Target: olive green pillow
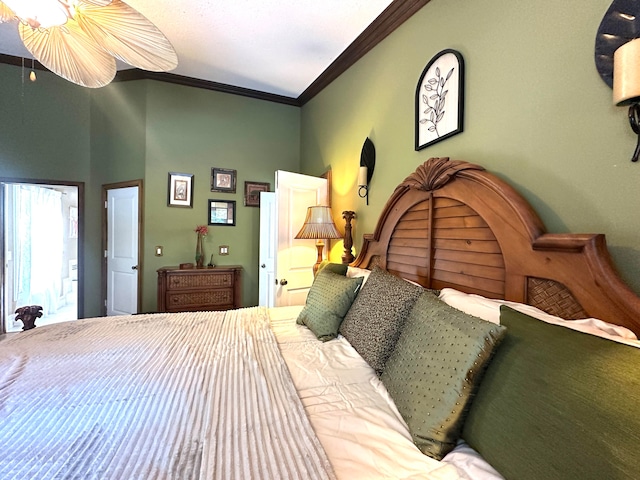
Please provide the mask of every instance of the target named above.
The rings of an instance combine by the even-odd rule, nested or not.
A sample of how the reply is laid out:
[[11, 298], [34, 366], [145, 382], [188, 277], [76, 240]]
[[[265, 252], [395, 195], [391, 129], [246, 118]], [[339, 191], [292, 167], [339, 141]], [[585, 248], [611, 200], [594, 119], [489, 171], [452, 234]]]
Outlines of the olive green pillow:
[[577, 479], [584, 480], [601, 480], [638, 479], [640, 471], [640, 349], [538, 320], [502, 305], [499, 321], [508, 327], [507, 334], [486, 373], [463, 429], [463, 438], [505, 477], [521, 480]]
[[332, 263], [326, 260], [321, 262], [315, 275], [317, 276], [318, 273], [325, 268], [334, 273], [341, 275], [346, 276], [347, 271], [348, 269], [348, 265], [342, 264]]
[[496, 346], [504, 335], [506, 328], [466, 314], [447, 305], [438, 299], [434, 293], [426, 290], [418, 299], [405, 323], [403, 330], [393, 352], [386, 363], [381, 379], [409, 428], [413, 441], [424, 454], [439, 460], [456, 446], [469, 405]]
[[305, 306], [297, 318], [297, 323], [307, 326], [316, 336], [319, 340], [327, 341], [337, 337], [340, 325], [344, 317], [354, 300], [362, 283], [362, 277], [350, 278], [331, 272], [325, 268], [318, 273], [312, 285], [307, 297]]

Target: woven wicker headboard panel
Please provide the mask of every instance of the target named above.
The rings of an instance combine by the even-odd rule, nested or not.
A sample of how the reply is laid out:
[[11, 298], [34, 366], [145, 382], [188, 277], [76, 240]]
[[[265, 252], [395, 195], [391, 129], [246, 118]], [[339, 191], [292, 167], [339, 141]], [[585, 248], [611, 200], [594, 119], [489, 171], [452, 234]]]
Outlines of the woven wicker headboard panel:
[[618, 277], [607, 250], [604, 235], [547, 234], [539, 218], [528, 203], [510, 186], [478, 165], [441, 158], [431, 158], [398, 186], [384, 208], [374, 233], [365, 236], [362, 248], [352, 265], [371, 268], [375, 265], [429, 288], [439, 289], [449, 287], [470, 293], [531, 304], [549, 313], [571, 319], [591, 316], [624, 326], [640, 334], [640, 300]]

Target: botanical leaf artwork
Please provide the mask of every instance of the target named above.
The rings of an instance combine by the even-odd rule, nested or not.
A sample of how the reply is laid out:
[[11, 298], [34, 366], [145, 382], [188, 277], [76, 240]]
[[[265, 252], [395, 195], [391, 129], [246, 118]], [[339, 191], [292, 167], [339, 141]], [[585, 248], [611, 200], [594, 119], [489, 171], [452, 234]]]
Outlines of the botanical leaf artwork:
[[441, 77], [441, 72], [438, 66], [435, 71], [435, 76], [429, 79], [424, 86], [426, 92], [422, 96], [423, 103], [428, 107], [423, 113], [428, 116], [420, 121], [421, 124], [429, 123], [428, 132], [434, 132], [438, 138], [440, 135], [437, 129], [438, 124], [445, 115], [445, 105], [448, 92], [445, 86], [456, 68], [451, 68], [445, 77]]
[[423, 71], [415, 90], [415, 149], [420, 150], [434, 143], [445, 139], [463, 131], [464, 73], [464, 60], [459, 52], [448, 49], [442, 51], [432, 58]]

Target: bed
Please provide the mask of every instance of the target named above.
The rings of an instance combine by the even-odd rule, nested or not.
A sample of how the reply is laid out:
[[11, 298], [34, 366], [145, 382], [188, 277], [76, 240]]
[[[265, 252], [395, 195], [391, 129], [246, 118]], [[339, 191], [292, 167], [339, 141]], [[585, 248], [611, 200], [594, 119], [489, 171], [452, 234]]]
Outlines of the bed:
[[317, 478], [460, 479], [635, 478], [638, 466], [640, 379], [640, 300], [619, 278], [608, 255], [604, 235], [549, 234], [529, 205], [510, 186], [478, 165], [441, 158], [429, 159], [396, 188], [383, 210], [374, 233], [366, 236], [356, 260], [350, 265], [329, 264], [318, 273], [304, 306], [273, 308], [254, 307], [222, 312], [190, 312], [87, 319], [32, 329], [0, 343], [0, 478], [236, 479]]

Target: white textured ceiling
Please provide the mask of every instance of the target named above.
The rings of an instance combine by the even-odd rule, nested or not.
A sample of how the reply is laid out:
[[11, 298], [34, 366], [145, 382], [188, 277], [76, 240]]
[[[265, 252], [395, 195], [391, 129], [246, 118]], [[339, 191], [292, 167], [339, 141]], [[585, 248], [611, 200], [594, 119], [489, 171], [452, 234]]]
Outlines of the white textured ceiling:
[[[139, 11], [160, 28], [173, 45], [178, 54], [179, 66], [171, 73], [294, 98], [298, 97], [392, 2], [386, 0], [125, 0], [128, 4]], [[20, 41], [15, 23], [0, 24], [0, 53], [27, 58], [32, 58]]]

